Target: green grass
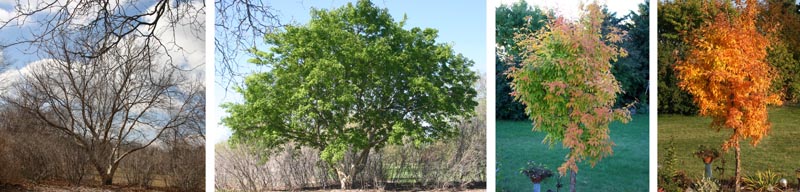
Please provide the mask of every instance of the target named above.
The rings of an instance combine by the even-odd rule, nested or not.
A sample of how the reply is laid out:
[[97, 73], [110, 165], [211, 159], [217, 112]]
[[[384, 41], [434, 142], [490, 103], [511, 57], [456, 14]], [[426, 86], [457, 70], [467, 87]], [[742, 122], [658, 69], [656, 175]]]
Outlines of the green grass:
[[[780, 107], [769, 109], [769, 119], [772, 124], [771, 130], [755, 148], [749, 144], [750, 140], [742, 141], [742, 169], [744, 175], [753, 175], [757, 171], [771, 170], [779, 174], [781, 178], [786, 178], [790, 181], [796, 181], [794, 170], [800, 167], [798, 160], [800, 156], [800, 121], [800, 107]], [[719, 148], [732, 132], [731, 128], [718, 131], [709, 127], [711, 120], [703, 117], [674, 115], [658, 115], [658, 150], [663, 152], [658, 153], [658, 164], [664, 163], [664, 152], [671, 137], [674, 141], [678, 167], [676, 169], [685, 171], [690, 178], [700, 178], [703, 174], [703, 162], [692, 155], [700, 144]], [[729, 179], [733, 177], [735, 164], [733, 149], [723, 155], [726, 161], [723, 179]], [[713, 163], [712, 167], [722, 166], [719, 159]], [[719, 178], [716, 169], [714, 173], [715, 178]]]
[[[585, 161], [579, 164], [579, 170], [577, 178], [577, 191], [648, 191], [648, 159], [649, 155], [648, 138], [648, 115], [634, 115], [632, 121], [627, 124], [615, 122], [610, 125], [610, 133], [612, 140], [617, 144], [613, 148], [613, 155], [602, 160], [593, 168]], [[557, 174], [557, 168], [561, 165], [568, 150], [563, 148], [559, 144], [552, 147], [541, 142], [544, 137], [544, 133], [531, 131], [531, 121], [498, 121], [496, 128], [497, 161], [501, 164], [498, 174], [497, 187], [498, 191], [532, 191], [532, 184], [527, 177], [519, 173], [519, 169], [523, 167], [527, 161], [532, 160], [546, 165]], [[551, 177], [543, 182], [542, 191], [549, 189], [555, 190], [558, 177]], [[568, 176], [561, 179], [564, 186], [561, 190], [565, 192], [568, 188]]]

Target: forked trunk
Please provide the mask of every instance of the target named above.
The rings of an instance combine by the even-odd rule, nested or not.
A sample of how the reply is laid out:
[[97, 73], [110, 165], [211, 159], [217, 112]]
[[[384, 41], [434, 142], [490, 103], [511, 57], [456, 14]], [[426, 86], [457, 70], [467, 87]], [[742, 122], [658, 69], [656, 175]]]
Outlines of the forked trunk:
[[340, 189], [344, 190], [352, 188], [350, 184], [352, 183], [351, 175], [349, 175], [342, 170], [337, 170], [337, 174], [339, 178], [340, 184]]
[[342, 163], [336, 170], [338, 177], [339, 175], [340, 187], [342, 189], [351, 189], [353, 186], [354, 178], [363, 170], [367, 163], [368, 155], [369, 157], [370, 148], [362, 150], [354, 160], [354, 162], [347, 164]]

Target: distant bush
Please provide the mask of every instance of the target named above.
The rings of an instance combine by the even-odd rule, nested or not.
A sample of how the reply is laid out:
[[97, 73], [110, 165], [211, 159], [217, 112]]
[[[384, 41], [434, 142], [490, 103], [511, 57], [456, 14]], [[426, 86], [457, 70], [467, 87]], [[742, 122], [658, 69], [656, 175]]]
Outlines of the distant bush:
[[[378, 189], [392, 190], [398, 187], [415, 188], [464, 188], [471, 184], [485, 181], [486, 153], [485, 114], [476, 114], [472, 119], [463, 120], [458, 126], [461, 134], [451, 139], [417, 146], [410, 141], [403, 145], [388, 146], [379, 151], [372, 151], [364, 171], [354, 180], [355, 186]], [[299, 190], [309, 188], [339, 188], [337, 176], [319, 157], [316, 149], [295, 146], [290, 144], [282, 150], [269, 153], [253, 153], [259, 149], [252, 145], [241, 144], [234, 146], [222, 142], [215, 147], [216, 164], [215, 189], [222, 190], [261, 191], [268, 190]], [[345, 155], [344, 161], [352, 161], [349, 155]], [[486, 106], [481, 102], [480, 107]]]
[[158, 157], [162, 156], [161, 152], [156, 149], [151, 148], [149, 149], [145, 149], [136, 153], [130, 155], [131, 160], [123, 162], [120, 167], [125, 170], [122, 174], [126, 180], [128, 185], [133, 185], [147, 188], [151, 186], [154, 180], [157, 173], [158, 168], [156, 164], [158, 161]]

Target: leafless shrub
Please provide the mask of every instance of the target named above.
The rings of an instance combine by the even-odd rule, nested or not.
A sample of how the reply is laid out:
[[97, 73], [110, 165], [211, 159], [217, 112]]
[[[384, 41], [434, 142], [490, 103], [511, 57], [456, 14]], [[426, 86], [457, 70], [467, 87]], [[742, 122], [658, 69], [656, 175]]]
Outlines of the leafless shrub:
[[156, 158], [162, 153], [156, 149], [152, 148], [148, 148], [133, 154], [128, 158], [132, 158], [130, 160], [123, 162], [121, 166], [124, 174], [123, 175], [129, 185], [134, 185], [144, 187], [146, 188], [151, 186], [152, 183], [156, 174], [157, 169], [156, 164], [157, 163]]
[[168, 176], [167, 184], [182, 191], [203, 191], [205, 180], [205, 148], [201, 145], [190, 145], [185, 143], [181, 143], [170, 146], [165, 164], [166, 166], [165, 171]]
[[11, 145], [12, 137], [6, 132], [2, 132], [3, 128], [0, 125], [0, 171], [0, 183], [8, 182], [13, 179], [20, 177], [17, 170], [19, 167], [14, 161], [14, 160], [11, 148], [13, 146]]
[[49, 134], [41, 132], [43, 124], [33, 119], [26, 118], [27, 114], [23, 113], [16, 108], [5, 106], [0, 106], [0, 116], [4, 117], [0, 121], [0, 151], [0, 170], [3, 170], [0, 176], [5, 180], [12, 180], [23, 179], [36, 182], [52, 178], [66, 178], [67, 171], [70, 166], [64, 165], [67, 163], [65, 154], [70, 153], [73, 146], [58, 144], [63, 138], [56, 134]]
[[64, 142], [59, 142], [59, 146], [62, 146], [60, 150], [60, 160], [59, 162], [61, 170], [62, 177], [75, 186], [80, 186], [85, 180], [90, 179], [89, 173], [90, 169], [87, 163], [89, 158], [87, 154], [77, 146], [75, 146], [72, 142], [66, 141], [62, 141]]
[[51, 154], [46, 152], [51, 143], [40, 137], [36, 137], [20, 135], [13, 140], [13, 146], [11, 149], [11, 153], [13, 157], [13, 162], [17, 162], [19, 166], [18, 171], [24, 179], [37, 183], [45, 179], [51, 178], [57, 175], [58, 166], [52, 162], [58, 162]]
[[216, 150], [216, 165], [215, 188], [220, 189], [232, 189], [248, 191], [258, 191], [263, 188], [272, 187], [267, 181], [271, 181], [269, 170], [262, 166], [259, 166], [257, 157], [256, 156], [246, 152], [242, 147], [232, 148], [225, 143], [217, 145]]

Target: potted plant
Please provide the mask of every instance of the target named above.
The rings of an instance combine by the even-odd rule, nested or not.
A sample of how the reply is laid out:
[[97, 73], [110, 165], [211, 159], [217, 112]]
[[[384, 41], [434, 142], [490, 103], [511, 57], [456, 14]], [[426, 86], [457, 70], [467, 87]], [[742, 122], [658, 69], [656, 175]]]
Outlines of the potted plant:
[[705, 177], [708, 178], [712, 178], [712, 176], [711, 163], [720, 156], [720, 155], [717, 149], [702, 145], [700, 145], [698, 151], [695, 152], [694, 155], [701, 159], [705, 165]]
[[545, 179], [549, 177], [554, 176], [553, 175], [552, 171], [547, 168], [547, 167], [541, 164], [536, 163], [533, 161], [528, 161], [526, 166], [525, 167], [521, 169], [520, 173], [529, 177], [531, 182], [533, 183], [534, 187], [533, 191], [536, 192], [540, 192], [541, 190], [540, 183]]

